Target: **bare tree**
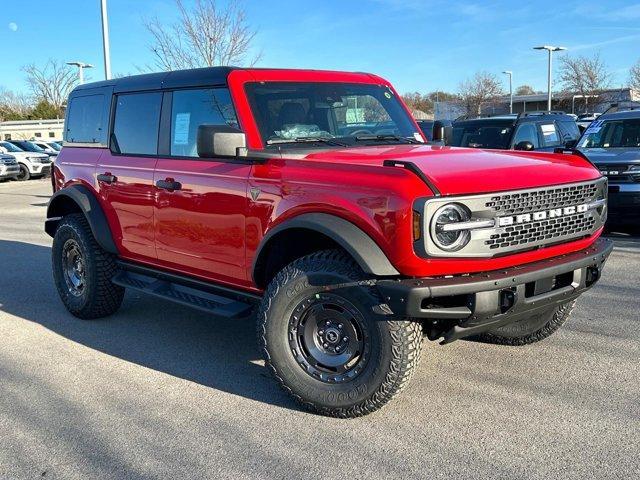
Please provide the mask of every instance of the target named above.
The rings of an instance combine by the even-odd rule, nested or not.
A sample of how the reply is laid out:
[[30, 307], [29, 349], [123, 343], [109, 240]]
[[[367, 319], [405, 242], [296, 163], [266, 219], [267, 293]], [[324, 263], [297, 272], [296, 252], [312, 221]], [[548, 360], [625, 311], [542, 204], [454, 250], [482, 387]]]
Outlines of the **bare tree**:
[[473, 77], [462, 82], [459, 87], [459, 95], [466, 108], [468, 113], [475, 113], [480, 114], [483, 103], [489, 102], [494, 100], [502, 94], [502, 88], [501, 83], [496, 75], [485, 72], [478, 72]]
[[55, 107], [61, 114], [63, 105], [66, 101], [69, 94], [77, 82], [77, 73], [63, 62], [51, 59], [43, 66], [39, 66], [35, 64], [30, 64], [22, 68], [27, 75], [27, 82], [36, 101], [44, 100]]
[[27, 118], [32, 109], [32, 103], [28, 96], [24, 94], [14, 92], [10, 90], [0, 89], [0, 121], [9, 120], [17, 120]]
[[560, 80], [565, 90], [584, 96], [596, 94], [609, 87], [611, 76], [599, 55], [596, 55], [590, 58], [582, 56], [574, 57], [565, 56], [560, 59]]
[[515, 95], [532, 95], [536, 93], [534, 89], [531, 86], [527, 85], [522, 85], [518, 87], [517, 87], [515, 91]]
[[417, 111], [425, 113], [433, 113], [433, 103], [430, 99], [428, 95], [424, 95], [418, 92], [413, 92], [411, 93], [406, 93], [402, 95], [402, 98], [405, 103], [414, 114]]
[[630, 68], [630, 76], [629, 83], [631, 88], [637, 91], [640, 91], [640, 59]]
[[[180, 16], [179, 20], [171, 25], [164, 25], [156, 17], [145, 22], [145, 26], [153, 38], [149, 47], [154, 55], [155, 63], [154, 67], [166, 70], [230, 65], [235, 64], [241, 65], [245, 63], [256, 33], [247, 24], [245, 11], [236, 0], [232, 0], [224, 7], [219, 7], [216, 0], [196, 0], [192, 7], [186, 8], [182, 0], [175, 0]], [[260, 54], [248, 62], [253, 66], [259, 59]]]

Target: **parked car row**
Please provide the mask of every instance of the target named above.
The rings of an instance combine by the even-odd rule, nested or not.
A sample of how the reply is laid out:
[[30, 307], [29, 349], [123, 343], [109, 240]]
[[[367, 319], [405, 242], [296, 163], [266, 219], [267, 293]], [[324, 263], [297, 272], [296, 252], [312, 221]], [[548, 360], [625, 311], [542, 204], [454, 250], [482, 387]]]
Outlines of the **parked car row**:
[[13, 179], [20, 181], [24, 181], [33, 178], [39, 178], [50, 174], [52, 165], [56, 158], [61, 147], [57, 142], [35, 142], [23, 140], [7, 140], [0, 142], [0, 180]]

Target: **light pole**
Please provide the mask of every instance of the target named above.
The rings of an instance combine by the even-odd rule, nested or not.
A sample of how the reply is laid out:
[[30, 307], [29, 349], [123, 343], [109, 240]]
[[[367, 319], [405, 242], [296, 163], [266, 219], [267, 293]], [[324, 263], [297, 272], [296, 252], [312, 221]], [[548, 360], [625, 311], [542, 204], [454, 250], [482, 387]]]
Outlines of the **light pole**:
[[79, 83], [80, 85], [84, 83], [84, 79], [83, 70], [85, 68], [93, 68], [93, 65], [87, 63], [76, 61], [72, 62], [66, 62], [67, 65], [74, 66], [78, 67], [78, 77]]
[[107, 10], [106, 0], [100, 0], [101, 6], [102, 31], [103, 37], [103, 47], [104, 63], [105, 79], [109, 80], [111, 76], [110, 54], [109, 39], [108, 23]]
[[567, 50], [566, 47], [545, 45], [541, 46], [534, 47], [534, 49], [539, 50], [548, 50], [548, 95], [547, 106], [548, 111], [551, 111], [552, 89], [552, 52], [556, 51], [560, 51]]
[[510, 104], [510, 114], [514, 113], [513, 112], [513, 99], [512, 80], [512, 71], [504, 71], [501, 73], [508, 75], [509, 77], [509, 84]]

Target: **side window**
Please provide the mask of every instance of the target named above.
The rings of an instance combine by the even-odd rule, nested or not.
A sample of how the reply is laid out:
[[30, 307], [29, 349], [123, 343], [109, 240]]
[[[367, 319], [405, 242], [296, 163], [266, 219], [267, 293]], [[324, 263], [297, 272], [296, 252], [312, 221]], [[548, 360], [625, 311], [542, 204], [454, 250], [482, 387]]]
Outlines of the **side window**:
[[97, 143], [106, 144], [106, 132], [104, 114], [105, 110], [104, 105], [106, 95], [100, 94], [95, 95], [80, 96], [72, 98], [69, 104], [64, 141], [72, 143]]
[[536, 127], [534, 123], [524, 123], [519, 125], [517, 129], [512, 143], [514, 148], [518, 143], [525, 141], [531, 142], [534, 146], [534, 150], [535, 149], [539, 148], [539, 142], [538, 135]]
[[546, 147], [552, 147], [561, 145], [560, 136], [556, 127], [555, 122], [550, 124], [540, 124], [539, 126], [542, 134], [543, 146]]
[[557, 122], [558, 128], [562, 137], [562, 140], [565, 142], [573, 140], [577, 140], [580, 136], [580, 132], [578, 127], [576, 123], [572, 121], [561, 121]]
[[226, 125], [238, 128], [238, 122], [228, 89], [217, 88], [215, 89], [181, 90], [173, 92], [171, 116], [171, 156], [177, 156], [198, 157], [197, 148], [197, 130], [200, 125]]
[[116, 153], [126, 154], [157, 155], [158, 132], [162, 97], [162, 92], [149, 93], [123, 94], [117, 96], [113, 131], [110, 143], [111, 149]]

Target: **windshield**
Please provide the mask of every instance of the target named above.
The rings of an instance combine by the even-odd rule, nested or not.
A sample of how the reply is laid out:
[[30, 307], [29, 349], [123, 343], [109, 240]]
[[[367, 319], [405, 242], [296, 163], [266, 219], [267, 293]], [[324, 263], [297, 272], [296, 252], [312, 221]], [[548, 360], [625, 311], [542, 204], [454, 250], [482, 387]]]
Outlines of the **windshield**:
[[12, 144], [7, 142], [0, 142], [0, 146], [7, 150], [9, 152], [15, 153], [19, 152], [23, 152], [23, 150]]
[[367, 141], [404, 142], [421, 138], [412, 120], [392, 90], [384, 86], [368, 84], [320, 83], [274, 83], [253, 83], [246, 86], [247, 94], [263, 140], [266, 144], [292, 144], [307, 139], [336, 139], [329, 144], [336, 145], [351, 145], [357, 141]]
[[47, 144], [49, 147], [56, 151], [60, 151], [61, 150], [61, 146], [54, 142], [52, 142]]
[[33, 152], [44, 152], [44, 150], [39, 146], [32, 142], [28, 141], [23, 141], [19, 142], [19, 144], [22, 149]]
[[619, 148], [640, 147], [640, 118], [633, 119], [609, 120], [595, 120], [584, 133], [579, 143], [579, 148]]
[[510, 146], [510, 142], [513, 129], [513, 122], [503, 122], [489, 121], [491, 122], [462, 123], [453, 125], [453, 134], [451, 146], [492, 149], [508, 149]]

